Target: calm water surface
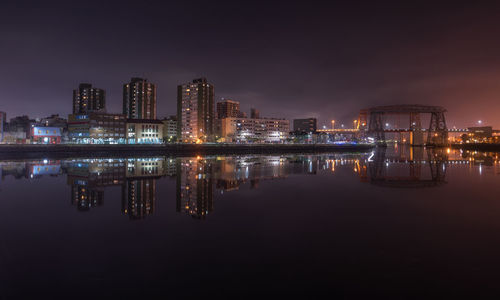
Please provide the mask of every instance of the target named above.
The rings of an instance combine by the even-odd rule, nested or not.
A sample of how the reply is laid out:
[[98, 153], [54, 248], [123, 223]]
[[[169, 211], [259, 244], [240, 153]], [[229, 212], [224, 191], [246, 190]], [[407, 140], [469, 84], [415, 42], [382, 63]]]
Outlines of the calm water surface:
[[0, 161], [0, 298], [6, 299], [46, 295], [71, 298], [88, 297], [97, 298], [134, 296], [140, 298], [183, 298], [217, 296], [242, 297], [264, 295], [317, 295], [328, 292], [329, 298], [352, 299], [380, 296], [399, 298], [427, 298], [470, 295], [487, 297], [497, 292], [500, 262], [500, 166], [494, 153], [463, 152], [452, 150], [428, 150], [390, 147], [373, 153], [263, 156], [160, 157], [51, 159]]

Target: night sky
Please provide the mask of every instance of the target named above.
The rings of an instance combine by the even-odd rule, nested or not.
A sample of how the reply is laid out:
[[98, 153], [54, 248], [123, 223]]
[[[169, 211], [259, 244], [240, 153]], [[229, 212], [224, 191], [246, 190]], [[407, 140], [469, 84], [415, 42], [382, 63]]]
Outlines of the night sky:
[[88, 82], [107, 91], [107, 112], [121, 112], [122, 84], [136, 76], [145, 77], [158, 85], [158, 118], [174, 114], [176, 110], [176, 85], [203, 76], [214, 84], [217, 100], [223, 97], [240, 101], [242, 109], [258, 108], [263, 116], [292, 118], [314, 116], [322, 124], [332, 119], [351, 125], [360, 108], [378, 105], [411, 103], [444, 105], [448, 110], [448, 126], [470, 126], [480, 119], [498, 128], [500, 123], [500, 6], [492, 2], [469, 1], [467, 5], [456, 2], [419, 2], [345, 1], [333, 3], [308, 1], [257, 2], [251, 1], [177, 1], [84, 1], [44, 2], [2, 1], [0, 12], [0, 110], [7, 112], [9, 118], [23, 113], [33, 117], [43, 117], [56, 112], [65, 116], [71, 112], [72, 91], [80, 82]]

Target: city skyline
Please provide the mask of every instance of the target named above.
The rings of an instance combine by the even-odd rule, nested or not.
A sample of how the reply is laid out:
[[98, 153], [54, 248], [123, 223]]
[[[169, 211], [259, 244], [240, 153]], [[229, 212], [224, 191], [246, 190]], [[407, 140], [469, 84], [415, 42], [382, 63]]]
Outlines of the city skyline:
[[[499, 61], [497, 55], [500, 45], [496, 39], [500, 28], [495, 22], [500, 11], [495, 3], [471, 4], [467, 7], [420, 3], [412, 6], [385, 2], [362, 5], [331, 3], [319, 6], [277, 2], [267, 5], [265, 11], [260, 4], [244, 9], [235, 4], [209, 6], [201, 3], [193, 9], [178, 3], [151, 2], [133, 11], [137, 18], [132, 19], [126, 3], [118, 6], [90, 1], [75, 7], [52, 3], [32, 4], [32, 10], [24, 10], [15, 3], [6, 3], [2, 15], [2, 36], [6, 46], [0, 50], [0, 59], [3, 66], [0, 77], [3, 90], [1, 110], [12, 116], [25, 114], [35, 117], [43, 117], [55, 113], [66, 115], [71, 113], [67, 103], [75, 86], [82, 82], [90, 82], [107, 91], [107, 106], [109, 111], [120, 112], [121, 85], [131, 77], [145, 77], [158, 85], [158, 117], [175, 114], [176, 86], [193, 78], [206, 77], [217, 87], [216, 99], [226, 98], [240, 101], [242, 112], [257, 107], [271, 117], [301, 118], [314, 117], [322, 124], [331, 118], [346, 123], [362, 108], [393, 104], [438, 104], [448, 108], [450, 126], [464, 127], [473, 125], [478, 119], [498, 128], [500, 124], [495, 117], [500, 90], [497, 86]], [[130, 36], [138, 33], [147, 43], [147, 47], [127, 44]], [[90, 17], [79, 11], [92, 10], [92, 22], [83, 22]], [[93, 40], [87, 47], [77, 47], [85, 40]], [[130, 60], [131, 56], [144, 58], [140, 60]], [[195, 39], [185, 33], [194, 33]], [[85, 31], [79, 26], [86, 24]]]
[[0, 237], [0, 281], [3, 299], [70, 298], [179, 299], [280, 297], [364, 299], [492, 298], [498, 292], [496, 276], [500, 225], [500, 117], [500, 1], [312, 1], [284, 0], [258, 1], [131, 1], [3, 0], [0, 9]]

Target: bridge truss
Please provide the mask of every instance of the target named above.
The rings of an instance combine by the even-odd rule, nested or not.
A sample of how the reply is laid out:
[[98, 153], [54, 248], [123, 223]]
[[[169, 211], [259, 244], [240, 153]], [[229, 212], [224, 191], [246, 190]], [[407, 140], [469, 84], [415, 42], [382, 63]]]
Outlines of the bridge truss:
[[410, 144], [417, 146], [423, 146], [423, 132], [425, 131], [422, 127], [420, 115], [426, 113], [431, 115], [430, 123], [427, 132], [427, 145], [443, 146], [448, 144], [448, 131], [444, 114], [447, 110], [439, 106], [413, 105], [392, 105], [390, 106], [382, 106], [374, 107], [364, 111], [364, 113], [369, 115], [368, 128], [368, 134], [372, 136], [380, 143], [386, 143], [385, 133], [386, 131], [384, 128], [383, 117], [387, 115], [405, 115], [409, 116], [410, 126], [409, 130], [410, 134]]

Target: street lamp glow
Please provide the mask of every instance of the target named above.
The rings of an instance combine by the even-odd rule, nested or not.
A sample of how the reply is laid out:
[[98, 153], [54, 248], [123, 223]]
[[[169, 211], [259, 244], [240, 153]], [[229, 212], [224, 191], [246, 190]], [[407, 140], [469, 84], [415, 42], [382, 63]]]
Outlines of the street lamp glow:
[[482, 120], [478, 120], [478, 124], [482, 124]]
[[386, 123], [385, 126], [388, 127], [389, 125], [389, 123]]

